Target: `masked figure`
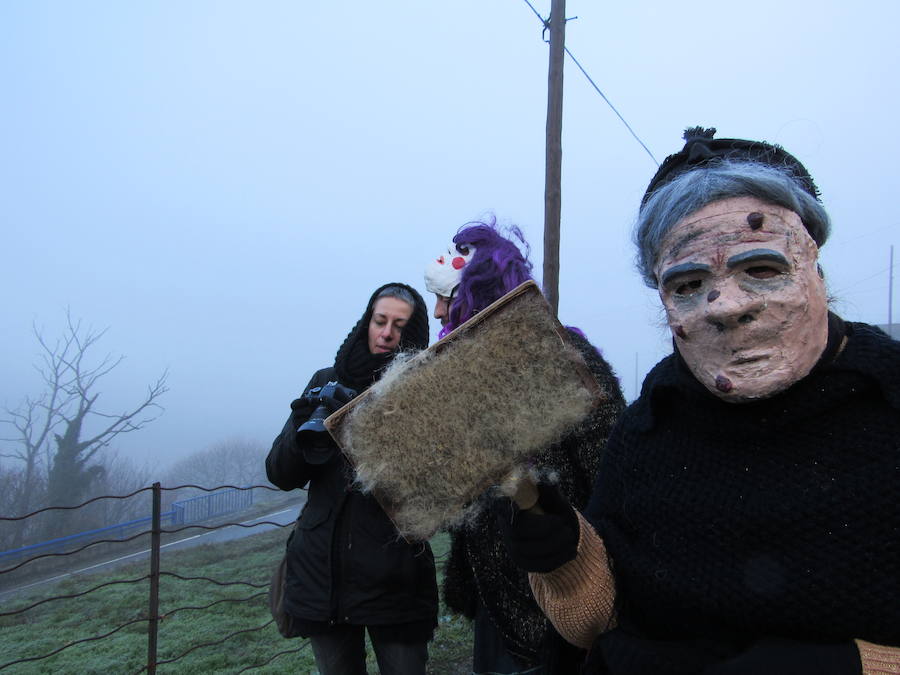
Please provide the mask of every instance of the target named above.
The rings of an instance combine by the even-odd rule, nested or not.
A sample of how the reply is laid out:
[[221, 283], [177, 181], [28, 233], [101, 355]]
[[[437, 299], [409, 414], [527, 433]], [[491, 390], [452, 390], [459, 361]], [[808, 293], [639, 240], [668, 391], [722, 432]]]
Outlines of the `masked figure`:
[[[533, 599], [526, 574], [510, 559], [495, 516], [509, 518], [508, 504], [487, 497], [474, 521], [451, 532], [452, 542], [443, 588], [445, 601], [451, 610], [474, 620], [473, 673], [573, 673], [584, 653], [565, 643], [553, 629]], [[511, 228], [508, 236], [503, 236], [494, 222], [474, 222], [461, 228], [446, 251], [430, 262], [425, 271], [426, 287], [437, 296], [434, 316], [442, 322], [441, 338], [530, 277], [527, 244], [518, 228]], [[561, 441], [533, 458], [533, 469], [553, 476], [562, 492], [574, 504], [584, 507], [611, 426], [625, 406], [618, 381], [609, 365], [579, 330], [568, 328], [571, 341], [578, 348], [607, 398], [581, 426]], [[525, 249], [524, 255], [515, 240]]]
[[900, 672], [900, 391], [900, 345], [871, 325], [847, 322], [829, 312], [818, 250], [829, 234], [829, 221], [811, 177], [798, 160], [776, 145], [714, 137], [714, 131], [695, 128], [687, 131], [685, 148], [665, 161], [644, 196], [635, 233], [640, 271], [648, 285], [657, 288], [673, 338], [673, 352], [646, 376], [639, 399], [627, 409], [610, 438], [587, 509], [579, 515], [552, 489], [541, 485], [541, 511], [519, 511], [509, 531], [513, 555], [529, 569], [536, 596], [563, 636], [590, 650], [588, 672], [731, 675], [756, 673], [847, 674]]

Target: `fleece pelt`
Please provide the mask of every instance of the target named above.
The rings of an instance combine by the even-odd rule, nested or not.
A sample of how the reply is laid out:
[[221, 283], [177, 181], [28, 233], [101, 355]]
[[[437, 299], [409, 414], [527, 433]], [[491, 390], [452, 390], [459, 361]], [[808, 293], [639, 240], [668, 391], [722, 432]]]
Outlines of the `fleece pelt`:
[[[484, 498], [478, 501], [486, 507], [462, 527], [451, 530], [451, 552], [444, 569], [443, 594], [449, 611], [473, 618], [480, 612], [486, 615], [502, 638], [505, 649], [519, 661], [523, 669], [541, 664], [551, 673], [573, 673], [578, 667], [567, 667], [567, 659], [580, 657], [554, 630], [533, 598], [527, 573], [516, 565], [509, 556], [503, 539], [501, 519], [510, 520], [512, 513], [508, 500]], [[605, 399], [584, 421], [561, 440], [529, 460], [529, 465], [544, 474], [548, 480], [556, 484], [574, 508], [581, 510], [587, 505], [597, 467], [613, 425], [625, 406], [619, 383], [612, 369], [595, 347], [579, 332], [569, 329], [569, 337], [581, 353], [605, 395]]]
[[542, 296], [535, 292], [521, 294], [471, 327], [463, 326], [444, 342], [410, 358], [398, 358], [360, 403], [352, 408], [339, 430], [340, 443], [355, 467], [357, 481], [364, 491], [371, 491], [386, 508], [403, 537], [423, 540], [442, 528], [459, 523], [467, 517], [467, 505], [517, 465], [560, 439], [588, 415], [596, 402], [596, 391], [585, 384], [576, 364], [586, 371], [581, 354], [562, 338]]

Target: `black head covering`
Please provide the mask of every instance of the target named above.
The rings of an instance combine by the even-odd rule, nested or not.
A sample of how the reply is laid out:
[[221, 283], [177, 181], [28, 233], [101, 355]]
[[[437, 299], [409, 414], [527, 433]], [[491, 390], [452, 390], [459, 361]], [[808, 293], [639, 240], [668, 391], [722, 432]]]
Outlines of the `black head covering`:
[[674, 179], [681, 174], [703, 165], [708, 165], [726, 160], [748, 161], [771, 166], [789, 175], [808, 193], [815, 199], [819, 200], [819, 191], [805, 167], [793, 156], [779, 146], [760, 141], [755, 141], [736, 139], [714, 139], [716, 129], [697, 126], [686, 129], [683, 136], [685, 144], [682, 150], [666, 158], [650, 182], [641, 202], [642, 207], [656, 190]]
[[378, 354], [370, 354], [368, 347], [368, 326], [371, 319], [374, 305], [379, 293], [391, 286], [403, 288], [413, 296], [415, 303], [412, 315], [402, 330], [398, 351], [426, 349], [429, 339], [428, 315], [425, 303], [421, 295], [412, 287], [399, 282], [393, 282], [384, 285], [375, 290], [369, 300], [364, 314], [349, 333], [336, 354], [334, 367], [340, 382], [358, 391], [362, 391], [378, 378], [382, 369], [386, 366], [396, 353]]

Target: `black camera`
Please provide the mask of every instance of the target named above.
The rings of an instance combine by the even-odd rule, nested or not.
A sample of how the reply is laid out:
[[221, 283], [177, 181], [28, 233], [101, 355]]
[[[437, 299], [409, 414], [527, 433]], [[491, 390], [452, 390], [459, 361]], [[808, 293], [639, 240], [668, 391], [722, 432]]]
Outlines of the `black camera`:
[[303, 397], [311, 404], [316, 406], [308, 420], [297, 429], [297, 440], [299, 444], [305, 442], [314, 446], [328, 443], [329, 439], [321, 435], [327, 433], [324, 423], [325, 418], [348, 402], [356, 396], [356, 391], [342, 385], [336, 381], [331, 381], [322, 386], [310, 389]]

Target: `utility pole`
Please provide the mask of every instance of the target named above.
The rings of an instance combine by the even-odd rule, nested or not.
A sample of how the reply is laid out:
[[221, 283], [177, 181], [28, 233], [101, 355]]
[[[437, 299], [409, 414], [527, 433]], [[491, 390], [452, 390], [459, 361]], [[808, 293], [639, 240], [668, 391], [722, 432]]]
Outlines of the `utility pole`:
[[558, 315], [559, 296], [558, 292], [559, 276], [560, 223], [561, 205], [561, 162], [562, 148], [561, 144], [565, 31], [565, 0], [552, 0], [549, 23], [550, 47], [548, 82], [548, 101], [546, 131], [545, 215], [544, 222], [543, 292], [550, 305], [554, 316]]
[[634, 380], [634, 401], [638, 398], [640, 394], [638, 379], [638, 352], [635, 352]]
[[[890, 332], [892, 337], [894, 337], [893, 333], [894, 329], [893, 327], [892, 310], [893, 301], [892, 297], [893, 287], [893, 258], [894, 248], [892, 244], [890, 248], [889, 278], [888, 301], [888, 329]], [[897, 339], [900, 339], [899, 335]]]

